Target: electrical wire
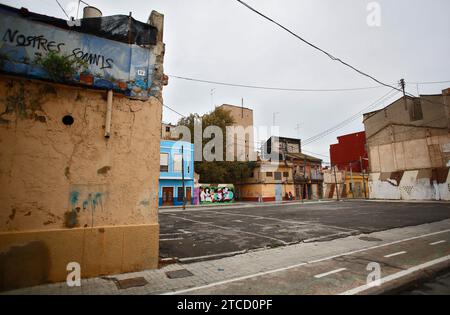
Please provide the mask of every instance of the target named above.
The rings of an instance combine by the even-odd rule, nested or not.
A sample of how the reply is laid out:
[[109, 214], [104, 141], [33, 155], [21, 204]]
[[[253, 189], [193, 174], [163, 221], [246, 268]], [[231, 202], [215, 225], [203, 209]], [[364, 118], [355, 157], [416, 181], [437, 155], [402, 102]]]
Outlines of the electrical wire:
[[58, 5], [64, 13], [69, 20], [70, 18], [62, 6], [58, 0], [54, 0], [56, 1]]
[[376, 82], [381, 85], [391, 88], [395, 90], [402, 91], [401, 89], [392, 85], [385, 83], [370, 75], [364, 72], [344, 61], [336, 57], [331, 54], [308, 41], [303, 38], [286, 27], [267, 16], [260, 12], [241, 0], [235, 0], [246, 7], [250, 10], [276, 25], [289, 33], [306, 44], [315, 49], [328, 56], [331, 60], [336, 61], [346, 66], [360, 74]]
[[174, 75], [168, 75], [169, 77], [178, 79], [183, 80], [204, 83], [218, 85], [245, 88], [267, 90], [283, 91], [298, 92], [329, 92], [352, 91], [356, 91], [373, 89], [384, 88], [381, 85], [377, 86], [366, 87], [346, 88], [324, 89], [318, 89], [296, 88], [270, 87], [267, 86], [249, 85], [223, 82], [200, 79], [189, 77], [180, 76]]
[[322, 131], [322, 132], [303, 141], [301, 145], [305, 146], [317, 141], [333, 132], [338, 130], [342, 128], [357, 119], [360, 118], [362, 113], [373, 108], [377, 106], [382, 102], [394, 96], [400, 92], [391, 90], [389, 92], [369, 105], [365, 107], [355, 114], [336, 125], [326, 130]]

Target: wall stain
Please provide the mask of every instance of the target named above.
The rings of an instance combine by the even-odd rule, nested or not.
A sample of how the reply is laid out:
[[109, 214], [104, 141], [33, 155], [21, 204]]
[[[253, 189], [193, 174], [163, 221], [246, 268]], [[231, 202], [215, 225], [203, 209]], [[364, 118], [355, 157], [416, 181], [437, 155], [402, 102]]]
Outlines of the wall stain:
[[28, 287], [48, 282], [50, 266], [51, 266], [49, 248], [41, 241], [33, 241], [23, 245], [15, 245], [0, 253], [0, 291], [18, 289], [16, 288]]
[[105, 166], [97, 170], [97, 174], [100, 175], [104, 175], [108, 173], [111, 169], [111, 167], [109, 166]]
[[73, 228], [77, 226], [78, 222], [78, 215], [77, 211], [73, 210], [65, 212], [65, 222], [64, 220], [65, 227], [69, 228]]
[[64, 174], [67, 179], [70, 179], [70, 168], [68, 165], [65, 169]]
[[9, 218], [11, 221], [14, 220], [16, 213], [16, 209], [14, 208], [12, 208], [12, 212], [9, 216]]

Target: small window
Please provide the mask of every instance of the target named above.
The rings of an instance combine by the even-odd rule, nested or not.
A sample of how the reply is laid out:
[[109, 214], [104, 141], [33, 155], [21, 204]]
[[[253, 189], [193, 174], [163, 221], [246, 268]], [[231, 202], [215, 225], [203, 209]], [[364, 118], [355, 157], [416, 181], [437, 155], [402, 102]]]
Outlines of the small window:
[[160, 153], [160, 172], [168, 172], [168, 154], [166, 153]]
[[273, 177], [273, 173], [271, 172], [266, 172], [266, 177]]
[[177, 201], [182, 202], [184, 197], [184, 194], [183, 187], [178, 187], [177, 190], [178, 195], [177, 197]]
[[423, 118], [423, 114], [422, 110], [421, 101], [419, 98], [415, 98], [410, 106], [410, 110], [409, 112], [410, 116], [410, 120], [413, 121], [422, 120]]
[[289, 176], [289, 172], [283, 172], [283, 177], [288, 178]]
[[168, 127], [165, 128], [166, 132], [170, 132], [170, 127], [166, 126]]
[[275, 180], [282, 180], [282, 173], [280, 172], [275, 172], [275, 178], [274, 176]]

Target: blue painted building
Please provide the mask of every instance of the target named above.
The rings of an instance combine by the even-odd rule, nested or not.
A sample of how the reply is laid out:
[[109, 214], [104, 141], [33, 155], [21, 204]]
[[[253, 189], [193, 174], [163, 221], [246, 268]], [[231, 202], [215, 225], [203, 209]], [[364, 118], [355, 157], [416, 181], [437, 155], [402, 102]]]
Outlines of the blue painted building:
[[184, 182], [185, 188], [186, 204], [192, 204], [194, 200], [194, 145], [188, 142], [178, 141], [161, 140], [160, 145], [160, 166], [159, 189], [159, 206], [178, 205], [182, 205], [183, 203], [182, 161], [182, 146], [184, 153]]

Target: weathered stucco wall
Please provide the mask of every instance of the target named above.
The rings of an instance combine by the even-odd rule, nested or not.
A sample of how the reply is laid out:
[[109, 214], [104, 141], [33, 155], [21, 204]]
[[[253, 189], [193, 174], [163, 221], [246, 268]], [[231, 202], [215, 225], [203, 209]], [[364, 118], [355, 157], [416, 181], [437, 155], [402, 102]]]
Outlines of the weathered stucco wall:
[[[30, 280], [37, 279], [41, 282], [65, 280], [67, 263], [74, 261], [80, 263], [83, 277], [157, 267], [158, 256], [157, 188], [161, 103], [155, 98], [148, 102], [134, 101], [124, 98], [114, 98], [110, 139], [105, 139], [104, 134], [106, 107], [105, 92], [83, 90], [23, 80], [0, 78], [0, 110], [1, 114], [0, 137], [1, 144], [0, 159], [0, 199], [1, 203], [0, 220], [0, 244], [3, 279], [0, 289], [36, 284]], [[74, 122], [70, 126], [63, 124], [62, 117], [72, 115]], [[16, 276], [26, 274], [25, 278]]]
[[[0, 77], [0, 243], [2, 274], [5, 283], [0, 283], [0, 289], [32, 284], [22, 279], [16, 284], [8, 276], [26, 271], [36, 277], [40, 274], [46, 274], [43, 281], [57, 281], [65, 279], [67, 262], [80, 262], [83, 277], [106, 273], [130, 271], [157, 266], [159, 229], [157, 215], [157, 201], [159, 165], [159, 147], [162, 106], [157, 97], [145, 102], [114, 96], [112, 114], [111, 135], [110, 139], [104, 138], [106, 110], [106, 92], [89, 90], [8, 77]], [[43, 269], [31, 271], [19, 257], [45, 262]], [[71, 116], [74, 122], [69, 126], [63, 122], [63, 118]], [[38, 241], [37, 245], [30, 245], [32, 241]]]
[[[148, 102], [135, 101], [122, 97], [114, 97], [111, 129], [112, 135], [108, 140], [104, 136], [106, 105], [106, 92], [84, 90], [22, 80], [0, 78], [0, 110], [1, 114], [0, 137], [1, 141], [0, 162], [0, 197], [2, 210], [0, 214], [0, 231], [48, 230], [62, 228], [104, 226], [109, 225], [144, 224], [157, 223], [156, 207], [158, 180], [154, 173], [158, 171], [161, 104], [155, 97]], [[73, 125], [65, 125], [62, 118], [69, 115], [73, 118]]]

